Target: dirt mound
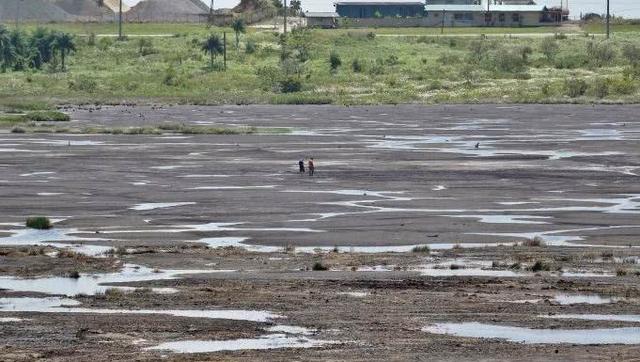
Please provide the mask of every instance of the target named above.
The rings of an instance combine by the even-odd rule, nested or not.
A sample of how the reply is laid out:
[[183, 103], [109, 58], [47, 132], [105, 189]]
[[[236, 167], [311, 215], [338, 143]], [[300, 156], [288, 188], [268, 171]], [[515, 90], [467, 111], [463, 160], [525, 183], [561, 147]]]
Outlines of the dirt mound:
[[52, 0], [53, 4], [57, 6], [69, 14], [75, 16], [77, 20], [92, 21], [109, 20], [113, 20], [115, 13], [100, 0]]
[[27, 1], [17, 0], [2, 0], [0, 3], [0, 21], [14, 21], [19, 18], [22, 21], [73, 21], [76, 17], [68, 13], [48, 0], [31, 0]]
[[[102, 0], [103, 4], [110, 9], [115, 13], [119, 13], [119, 0]], [[127, 4], [123, 2], [122, 6], [122, 10], [123, 12], [127, 12], [130, 8]]]
[[161, 21], [178, 22], [182, 21], [191, 22], [203, 20], [205, 21], [208, 13], [208, 8], [199, 0], [145, 0], [140, 2], [129, 10], [126, 15], [126, 20], [132, 22], [142, 22]]

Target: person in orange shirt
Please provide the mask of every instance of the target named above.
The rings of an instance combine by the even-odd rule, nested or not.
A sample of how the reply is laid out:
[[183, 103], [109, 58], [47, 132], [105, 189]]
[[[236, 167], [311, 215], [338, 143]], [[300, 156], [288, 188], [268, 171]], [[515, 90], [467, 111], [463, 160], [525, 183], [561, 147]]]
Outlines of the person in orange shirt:
[[315, 168], [314, 159], [312, 158], [310, 158], [308, 162], [308, 166], [309, 176], [314, 176]]

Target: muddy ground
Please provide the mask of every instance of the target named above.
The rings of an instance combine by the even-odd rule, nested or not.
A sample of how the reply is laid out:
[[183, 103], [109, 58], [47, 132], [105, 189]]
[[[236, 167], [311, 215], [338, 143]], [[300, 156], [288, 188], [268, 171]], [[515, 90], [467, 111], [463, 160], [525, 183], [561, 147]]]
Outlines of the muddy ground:
[[[239, 135], [124, 135], [0, 134], [0, 360], [8, 360], [200, 360], [517, 360], [631, 360], [640, 355], [640, 182], [640, 124], [637, 106], [462, 105], [425, 107], [243, 106], [66, 107], [74, 126], [129, 127], [181, 122], [189, 125], [282, 127], [287, 133]], [[626, 328], [628, 344], [528, 343], [431, 333], [422, 329], [438, 323], [477, 322], [489, 325], [575, 331], [587, 335], [590, 330]], [[118, 314], [111, 310], [230, 310], [267, 311], [279, 316], [264, 321], [189, 317], [164, 314]], [[130, 289], [69, 293], [69, 283], [85, 283], [135, 266], [154, 271], [156, 278], [105, 283]], [[169, 341], [231, 341], [218, 352], [186, 353], [149, 349]], [[276, 334], [299, 341], [317, 341], [318, 345], [263, 350], [247, 349], [251, 341]], [[49, 300], [56, 297], [72, 299], [48, 312], [11, 310], [21, 300]], [[27, 216], [48, 215], [55, 223], [51, 231], [27, 230], [23, 225]], [[313, 156], [318, 171], [314, 177], [297, 173], [297, 160]], [[268, 330], [282, 325], [308, 328], [305, 332]], [[564, 303], [562, 296], [590, 296]], [[163, 271], [187, 270], [163, 279]], [[76, 303], [86, 310], [75, 313], [68, 303]], [[564, 314], [579, 315], [564, 319], [548, 318]], [[61, 287], [38, 288], [43, 282]]]

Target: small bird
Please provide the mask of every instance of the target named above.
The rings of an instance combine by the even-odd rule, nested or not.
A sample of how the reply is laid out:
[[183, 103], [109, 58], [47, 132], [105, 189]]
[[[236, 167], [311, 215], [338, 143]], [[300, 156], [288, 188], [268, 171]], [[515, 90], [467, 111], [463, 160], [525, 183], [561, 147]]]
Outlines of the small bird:
[[477, 142], [475, 146], [475, 149], [479, 149], [480, 145], [480, 142]]

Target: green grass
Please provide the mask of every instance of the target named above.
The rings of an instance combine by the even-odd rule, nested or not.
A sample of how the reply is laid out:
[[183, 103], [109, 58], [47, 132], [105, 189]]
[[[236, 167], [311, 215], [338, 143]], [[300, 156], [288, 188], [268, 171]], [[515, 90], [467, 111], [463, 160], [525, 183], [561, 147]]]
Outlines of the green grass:
[[[154, 35], [206, 34], [210, 31], [206, 28], [205, 24], [191, 23], [125, 23], [123, 26], [123, 33], [129, 36]], [[28, 30], [32, 30], [40, 26], [44, 26], [48, 28], [60, 31], [68, 32], [79, 35], [87, 35], [91, 34], [102, 35], [118, 35], [118, 25], [115, 23], [52, 23], [46, 24], [26, 23], [21, 25], [21, 29]], [[231, 28], [214, 28], [211, 30], [232, 32]]]
[[[141, 55], [139, 40], [131, 38], [122, 42], [107, 38], [98, 39], [93, 47], [84, 38], [78, 39], [78, 51], [68, 58], [68, 72], [37, 71], [0, 73], [0, 110], [48, 108], [51, 104], [118, 103], [173, 103], [206, 105], [229, 104], [346, 104], [453, 103], [577, 103], [599, 102], [610, 103], [634, 103], [640, 101], [640, 69], [634, 69], [621, 52], [626, 43], [640, 46], [640, 38], [631, 33], [617, 33], [607, 50], [604, 45], [597, 47], [601, 55], [609, 52], [613, 55], [599, 64], [588, 49], [590, 43], [605, 41], [600, 37], [594, 39], [580, 35], [557, 40], [558, 52], [554, 59], [548, 59], [540, 48], [545, 36], [526, 38], [490, 37], [484, 41], [482, 59], [473, 60], [474, 48], [480, 41], [480, 36], [443, 37], [433, 36], [438, 28], [311, 30], [306, 38], [308, 53], [300, 71], [301, 91], [282, 94], [280, 86], [284, 77], [280, 67], [280, 47], [275, 33], [254, 31], [242, 36], [240, 49], [235, 49], [232, 32], [228, 34], [228, 71], [210, 71], [207, 66], [208, 57], [201, 51], [200, 44], [207, 30], [195, 24], [128, 24], [132, 31], [161, 34], [170, 31], [180, 32], [182, 36], [153, 38]], [[461, 34], [480, 33], [550, 32], [554, 28], [454, 28], [445, 30]], [[100, 32], [104, 24], [52, 24], [66, 30]], [[331, 72], [329, 60], [332, 51], [339, 55], [342, 64]], [[257, 50], [250, 55], [243, 51], [248, 40], [257, 44]], [[574, 93], [569, 88], [575, 78], [586, 85]], [[227, 131], [184, 128], [181, 132], [198, 132], [213, 133]], [[32, 128], [26, 132], [65, 131], [60, 128]], [[113, 132], [164, 132], [150, 129], [117, 130]], [[525, 61], [520, 60], [523, 48], [530, 48]], [[381, 36], [401, 32], [409, 37]], [[370, 30], [379, 35], [368, 36]], [[215, 60], [220, 65], [222, 56]], [[357, 70], [352, 64], [357, 60]]]

